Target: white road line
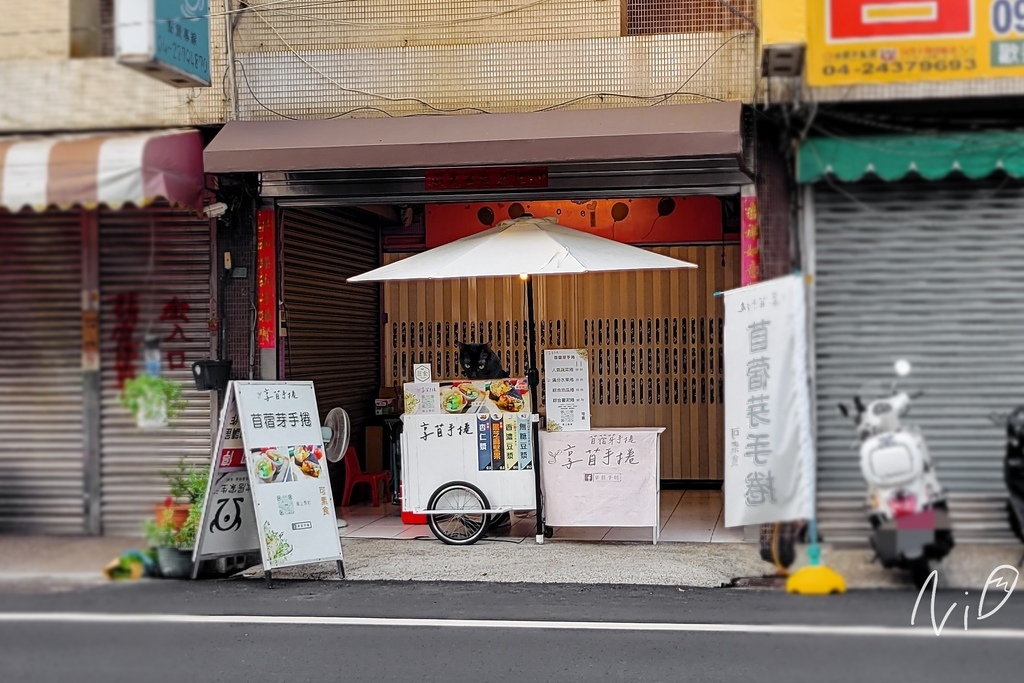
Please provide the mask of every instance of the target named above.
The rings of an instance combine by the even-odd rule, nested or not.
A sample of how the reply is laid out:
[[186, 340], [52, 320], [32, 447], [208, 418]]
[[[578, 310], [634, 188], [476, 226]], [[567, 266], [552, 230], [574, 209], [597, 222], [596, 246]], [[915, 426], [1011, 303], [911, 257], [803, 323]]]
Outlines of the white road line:
[[[870, 626], [732, 624], [698, 623], [554, 621], [348, 617], [304, 616], [132, 614], [57, 612], [22, 613], [0, 613], [0, 623], [134, 624], [169, 625], [235, 624], [242, 625], [288, 625], [444, 628], [476, 628], [546, 630], [673, 632], [829, 636], [937, 638], [930, 627], [904, 627]], [[983, 628], [967, 631], [947, 627], [940, 637], [1024, 640], [1024, 630]]]

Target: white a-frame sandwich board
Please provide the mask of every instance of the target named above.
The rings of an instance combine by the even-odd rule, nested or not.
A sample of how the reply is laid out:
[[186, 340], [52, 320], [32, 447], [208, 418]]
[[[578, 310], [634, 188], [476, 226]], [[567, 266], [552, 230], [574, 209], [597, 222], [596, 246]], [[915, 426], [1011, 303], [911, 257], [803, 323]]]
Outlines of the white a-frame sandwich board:
[[193, 555], [193, 579], [202, 560], [260, 552], [269, 587], [273, 569], [335, 560], [344, 579], [344, 565], [313, 382], [235, 381], [229, 383], [220, 417], [220, 428], [213, 448], [208, 486]]

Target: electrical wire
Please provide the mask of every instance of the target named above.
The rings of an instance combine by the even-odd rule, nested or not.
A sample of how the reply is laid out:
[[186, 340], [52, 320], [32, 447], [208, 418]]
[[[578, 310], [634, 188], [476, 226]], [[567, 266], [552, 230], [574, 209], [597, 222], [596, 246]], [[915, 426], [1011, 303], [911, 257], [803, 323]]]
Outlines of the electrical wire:
[[[533, 113], [550, 111], [594, 98], [617, 98], [635, 100], [657, 100], [648, 106], [656, 106], [682, 95], [721, 102], [722, 99], [700, 93], [684, 91], [685, 86], [696, 77], [719, 52], [736, 40], [755, 36], [750, 32], [744, 32], [733, 36], [722, 42], [690, 75], [675, 91], [647, 96], [618, 93], [593, 93], [574, 98], [552, 105], [533, 110]], [[495, 112], [477, 107], [440, 108], [420, 98], [412, 97], [391, 97], [345, 86], [311, 63], [271, 24], [263, 17], [257, 14], [258, 18], [265, 23], [290, 52], [303, 64], [343, 92], [351, 93], [395, 103], [410, 102], [418, 104], [438, 114], [452, 114], [462, 112], [471, 112], [490, 114]], [[275, 110], [259, 99], [250, 81], [243, 62], [236, 60], [242, 67], [243, 79], [250, 94], [259, 106], [270, 113], [288, 120], [312, 120], [295, 117]], [[390, 117], [395, 115], [377, 107], [361, 106], [337, 114], [315, 120], [331, 120], [348, 116], [358, 111], [378, 111]]]
[[666, 101], [680, 93], [682, 89], [686, 87], [693, 78], [723, 49], [737, 39], [749, 37], [755, 37], [756, 34], [748, 32], [737, 34], [724, 41], [709, 55], [705, 59], [684, 82], [674, 93], [666, 97]]
[[719, 4], [723, 6], [731, 13], [751, 25], [756, 32], [760, 32], [760, 28], [756, 21], [748, 15], [738, 9], [727, 0], [718, 0]]
[[476, 107], [460, 107], [452, 109], [445, 109], [434, 106], [419, 98], [411, 97], [394, 97], [377, 94], [345, 86], [315, 66], [308, 60], [290, 43], [281, 34], [274, 26], [257, 12], [256, 16], [267, 25], [276, 36], [295, 57], [313, 71], [342, 91], [395, 103], [404, 102], [414, 102], [439, 113], [456, 113], [464, 111], [475, 111], [479, 113], [492, 113]]

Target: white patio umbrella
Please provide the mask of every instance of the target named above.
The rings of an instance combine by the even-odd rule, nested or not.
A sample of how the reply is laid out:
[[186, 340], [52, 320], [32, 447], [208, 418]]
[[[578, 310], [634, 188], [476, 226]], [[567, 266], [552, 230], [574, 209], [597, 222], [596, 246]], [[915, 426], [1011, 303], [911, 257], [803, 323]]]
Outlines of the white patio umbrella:
[[[539, 374], [537, 367], [536, 328], [532, 276], [640, 270], [695, 268], [695, 264], [675, 259], [559, 225], [555, 219], [523, 216], [502, 223], [492, 228], [351, 278], [350, 282], [449, 279], [519, 276], [525, 281], [528, 321], [528, 372], [534, 415], [538, 412]], [[537, 516], [537, 542], [542, 544], [544, 536], [542, 498], [540, 478], [539, 425], [534, 421], [533, 431]]]

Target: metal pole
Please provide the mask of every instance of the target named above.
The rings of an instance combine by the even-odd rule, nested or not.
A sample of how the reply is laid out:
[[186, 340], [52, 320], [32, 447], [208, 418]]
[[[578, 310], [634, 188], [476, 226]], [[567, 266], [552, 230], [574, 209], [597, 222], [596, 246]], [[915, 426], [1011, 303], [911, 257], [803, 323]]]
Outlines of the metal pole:
[[239, 91], [236, 71], [234, 43], [233, 42], [233, 34], [236, 23], [234, 10], [232, 0], [224, 0], [225, 16], [225, 36], [228, 66], [227, 73], [231, 82], [231, 120], [238, 120], [239, 116], [239, 106], [238, 95]]
[[536, 509], [536, 542], [542, 545], [545, 535], [545, 527], [543, 519], [543, 505], [540, 468], [539, 423], [537, 416], [539, 415], [539, 373], [537, 359], [537, 343], [533, 280], [528, 275], [525, 279], [526, 287], [528, 326], [528, 338], [527, 377], [530, 388], [532, 409], [531, 419], [533, 442], [533, 465], [535, 481]]

